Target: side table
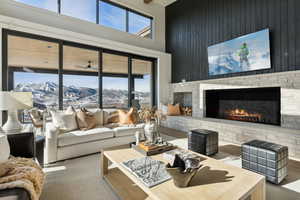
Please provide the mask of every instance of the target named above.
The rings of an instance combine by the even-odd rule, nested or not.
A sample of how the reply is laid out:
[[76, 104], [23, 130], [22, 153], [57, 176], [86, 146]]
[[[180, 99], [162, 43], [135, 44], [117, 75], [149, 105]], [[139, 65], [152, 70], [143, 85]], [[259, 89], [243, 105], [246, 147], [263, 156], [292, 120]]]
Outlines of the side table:
[[[44, 151], [45, 137], [43, 136], [35, 136], [33, 132], [26, 132], [23, 130], [19, 130], [21, 131], [9, 132], [2, 132], [7, 135], [9, 141], [11, 146], [13, 145], [14, 147], [12, 153], [13, 156], [15, 154], [21, 157], [28, 157], [26, 158], [34, 157], [36, 158], [41, 166], [42, 168], [44, 165]], [[28, 155], [28, 153], [23, 153], [24, 149], [25, 148], [29, 149], [30, 147], [31, 151]]]
[[45, 137], [43, 136], [36, 136], [35, 139], [35, 154], [37, 159], [42, 167], [44, 166], [44, 151]]

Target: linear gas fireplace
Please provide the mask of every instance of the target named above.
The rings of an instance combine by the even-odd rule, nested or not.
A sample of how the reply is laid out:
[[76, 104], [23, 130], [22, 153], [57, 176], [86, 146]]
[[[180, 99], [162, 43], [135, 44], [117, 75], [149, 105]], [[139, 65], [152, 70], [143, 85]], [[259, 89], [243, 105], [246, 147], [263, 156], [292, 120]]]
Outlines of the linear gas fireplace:
[[276, 125], [280, 125], [281, 120], [280, 109], [280, 87], [271, 87], [269, 88], [257, 88], [235, 89], [213, 90], [206, 90], [206, 117], [233, 120], [249, 122], [268, 124]]

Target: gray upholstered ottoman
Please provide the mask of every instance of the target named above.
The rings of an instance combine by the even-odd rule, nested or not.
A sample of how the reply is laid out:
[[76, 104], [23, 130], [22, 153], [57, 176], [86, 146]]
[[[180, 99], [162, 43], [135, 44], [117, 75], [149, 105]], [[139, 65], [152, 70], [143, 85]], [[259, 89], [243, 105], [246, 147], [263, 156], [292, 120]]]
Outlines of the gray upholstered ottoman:
[[288, 147], [268, 142], [257, 140], [253, 140], [243, 144], [242, 147], [242, 168], [250, 170], [259, 173], [266, 176], [267, 181], [277, 184], [279, 184], [287, 175], [288, 151]]
[[213, 131], [209, 130], [201, 129], [194, 129], [196, 130], [191, 130], [188, 134], [188, 149], [195, 152], [205, 155], [212, 155], [217, 153], [218, 151], [218, 132]]

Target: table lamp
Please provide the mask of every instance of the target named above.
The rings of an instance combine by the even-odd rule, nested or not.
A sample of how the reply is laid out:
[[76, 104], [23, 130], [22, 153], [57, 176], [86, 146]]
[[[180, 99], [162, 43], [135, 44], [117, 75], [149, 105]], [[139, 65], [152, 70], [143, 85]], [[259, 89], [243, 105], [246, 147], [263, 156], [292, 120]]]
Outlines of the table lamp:
[[22, 129], [22, 126], [18, 119], [18, 116], [17, 111], [19, 110], [23, 110], [32, 108], [33, 105], [32, 94], [31, 92], [6, 92], [2, 91], [1, 93], [0, 91], [0, 110], [3, 111], [7, 111], [8, 115], [8, 118], [6, 123], [2, 126], [2, 130], [5, 132], [17, 131]]
[[0, 133], [0, 165], [6, 161], [7, 161], [10, 155], [10, 148], [7, 138], [7, 136]]

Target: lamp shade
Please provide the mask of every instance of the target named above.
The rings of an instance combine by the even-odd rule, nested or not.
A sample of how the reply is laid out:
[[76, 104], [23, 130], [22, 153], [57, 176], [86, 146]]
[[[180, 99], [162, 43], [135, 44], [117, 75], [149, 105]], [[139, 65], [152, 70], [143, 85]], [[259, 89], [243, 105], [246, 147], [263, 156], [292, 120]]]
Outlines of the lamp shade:
[[32, 94], [31, 92], [0, 92], [0, 110], [7, 111], [11, 111], [28, 109], [32, 108], [33, 105]]

